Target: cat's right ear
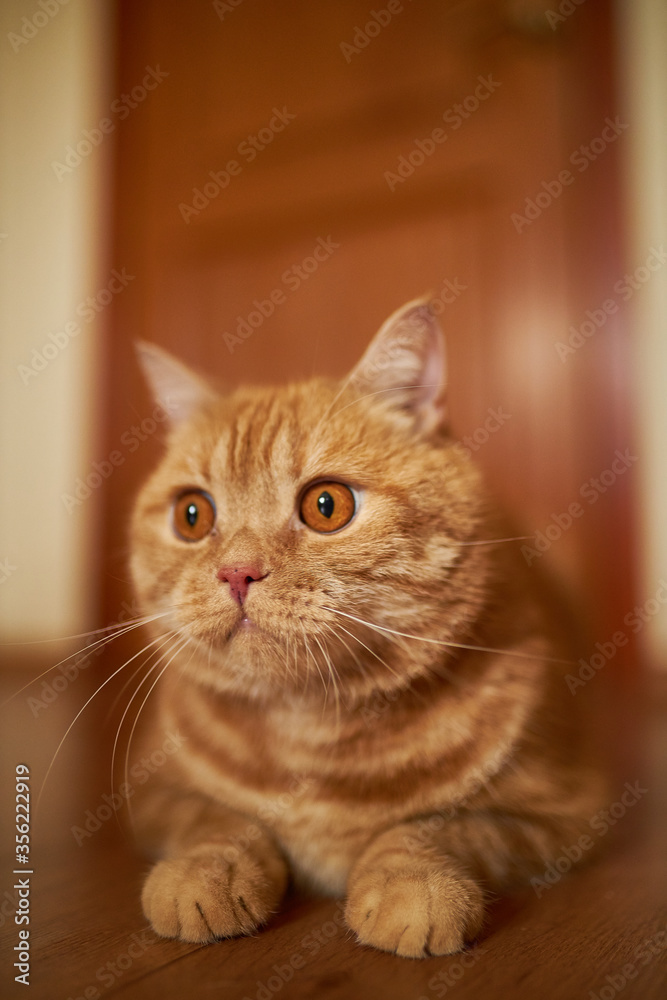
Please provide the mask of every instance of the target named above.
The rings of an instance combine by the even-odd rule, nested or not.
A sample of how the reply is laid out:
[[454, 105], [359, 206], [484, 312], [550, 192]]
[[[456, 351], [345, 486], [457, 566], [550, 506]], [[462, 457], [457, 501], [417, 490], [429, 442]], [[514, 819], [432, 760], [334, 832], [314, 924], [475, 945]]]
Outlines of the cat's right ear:
[[447, 418], [446, 395], [446, 370], [444, 340], [437, 318], [428, 298], [411, 301], [391, 315], [378, 332], [347, 381], [365, 395], [383, 394], [388, 406], [411, 414], [420, 430], [426, 433], [446, 426]]
[[153, 344], [140, 340], [135, 347], [140, 364], [155, 400], [166, 411], [170, 423], [174, 426], [186, 421], [195, 411], [216, 398], [216, 393], [203, 379], [163, 349]]

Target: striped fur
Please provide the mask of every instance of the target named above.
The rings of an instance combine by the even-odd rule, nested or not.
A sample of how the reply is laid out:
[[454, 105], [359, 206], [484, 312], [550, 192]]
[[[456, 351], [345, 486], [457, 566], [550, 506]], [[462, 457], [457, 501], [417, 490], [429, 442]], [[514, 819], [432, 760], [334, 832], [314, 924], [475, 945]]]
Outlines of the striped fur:
[[[290, 877], [323, 893], [346, 896], [346, 919], [361, 941], [408, 957], [454, 952], [480, 930], [485, 893], [537, 873], [580, 835], [599, 803], [600, 783], [588, 762], [583, 729], [562, 679], [561, 651], [527, 570], [517, 563], [513, 543], [471, 544], [499, 537], [501, 530], [474, 465], [447, 435], [441, 389], [442, 349], [437, 325], [426, 304], [417, 302], [391, 317], [346, 383], [317, 380], [281, 388], [244, 388], [220, 397], [163, 353], [145, 348], [145, 365], [159, 399], [177, 385], [178, 407], [164, 459], [139, 495], [132, 525], [132, 572], [139, 599], [147, 612], [168, 613], [153, 628], [184, 644], [159, 681], [152, 722], [143, 733], [138, 757], [161, 745], [165, 732], [179, 732], [183, 744], [147, 785], [136, 814], [141, 840], [159, 858], [143, 889], [144, 911], [158, 934], [199, 942], [253, 931], [275, 912]], [[362, 499], [350, 525], [331, 535], [317, 534], [298, 519], [301, 490], [319, 478], [350, 483]], [[186, 487], [206, 490], [217, 502], [216, 530], [200, 542], [183, 542], [171, 529], [171, 503]], [[265, 578], [251, 584], [242, 610], [216, 574], [222, 565], [259, 565]], [[238, 628], [244, 612], [254, 627]]]

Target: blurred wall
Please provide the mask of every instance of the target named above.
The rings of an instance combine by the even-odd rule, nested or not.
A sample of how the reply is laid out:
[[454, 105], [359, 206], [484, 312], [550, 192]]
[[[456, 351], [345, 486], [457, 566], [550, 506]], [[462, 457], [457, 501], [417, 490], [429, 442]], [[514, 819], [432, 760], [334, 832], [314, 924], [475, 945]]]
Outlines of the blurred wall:
[[104, 272], [107, 182], [113, 135], [96, 136], [95, 128], [109, 103], [111, 5], [102, 0], [92, 3], [45, 0], [41, 4], [4, 0], [0, 10], [0, 128], [3, 136], [0, 175], [0, 631], [3, 641], [24, 641], [61, 636], [93, 627], [97, 581], [93, 564], [97, 502], [77, 502], [77, 478], [86, 474], [94, 452], [99, 396], [98, 358], [105, 313], [85, 302], [106, 284]]
[[[627, 147], [626, 172], [629, 195], [629, 217], [628, 264], [641, 259], [646, 247], [653, 246], [667, 253], [667, 6], [662, 0], [625, 0], [618, 5], [619, 66], [622, 93], [628, 119], [635, 123], [631, 141]], [[667, 600], [667, 367], [667, 267], [661, 266], [631, 302], [635, 349], [636, 416], [641, 460], [638, 468], [642, 546], [640, 555], [642, 592], [650, 596], [660, 589], [663, 600]], [[667, 606], [648, 617], [643, 637], [650, 663], [667, 669]]]

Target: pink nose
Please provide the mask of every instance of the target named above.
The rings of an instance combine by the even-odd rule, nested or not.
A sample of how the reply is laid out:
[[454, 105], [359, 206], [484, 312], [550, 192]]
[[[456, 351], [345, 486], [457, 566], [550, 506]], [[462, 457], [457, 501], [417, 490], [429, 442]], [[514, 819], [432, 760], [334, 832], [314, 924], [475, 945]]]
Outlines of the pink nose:
[[232, 596], [241, 606], [245, 600], [251, 583], [262, 579], [268, 574], [263, 574], [257, 566], [243, 566], [235, 567], [223, 567], [218, 571], [217, 576], [220, 581], [229, 583]]

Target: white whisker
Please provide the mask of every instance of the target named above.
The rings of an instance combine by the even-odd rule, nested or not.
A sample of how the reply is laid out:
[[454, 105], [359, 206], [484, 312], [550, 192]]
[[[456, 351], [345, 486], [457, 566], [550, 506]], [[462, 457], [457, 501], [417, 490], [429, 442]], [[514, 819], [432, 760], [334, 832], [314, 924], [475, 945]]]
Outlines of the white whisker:
[[369, 622], [335, 608], [323, 606], [323, 609], [350, 619], [377, 631], [445, 647], [456, 648], [507, 655], [528, 659], [547, 659], [551, 662], [566, 664], [572, 664], [571, 660], [544, 657], [540, 654], [523, 653], [515, 650], [508, 650], [436, 639], [414, 635]]
[[97, 640], [49, 667], [20, 688], [0, 705], [3, 707], [28, 688], [47, 674], [75, 656], [80, 656], [88, 651], [92, 651], [111, 642], [117, 638], [156, 620], [167, 616], [170, 612], [168, 611], [139, 619], [131, 625], [123, 624], [114, 634], [105, 636]]
[[334, 691], [337, 721], [340, 721], [340, 693], [337, 680], [337, 676], [334, 665], [328, 653], [316, 635], [312, 635], [314, 639], [321, 651], [330, 676]]
[[322, 682], [325, 694], [325, 706], [328, 694], [328, 689], [318, 663], [313, 653], [312, 654], [305, 629], [302, 623], [301, 626], [304, 638], [304, 642], [307, 655], [307, 664], [311, 657]]
[[[347, 408], [367, 398], [378, 395], [390, 392], [401, 391], [424, 388], [445, 388], [447, 384], [445, 381], [441, 383], [436, 383], [414, 384], [388, 387], [383, 389], [361, 395], [347, 403], [333, 414], [331, 416], [335, 416], [342, 412]], [[334, 399], [334, 403], [339, 398], [340, 394]]]
[[40, 644], [51, 644], [55, 642], [61, 642], [70, 641], [75, 639], [84, 638], [104, 632], [108, 632], [117, 628], [135, 624], [142, 623], [147, 620], [148, 616], [138, 616], [134, 618], [125, 619], [100, 628], [85, 632], [68, 636], [60, 636], [53, 638], [48, 638], [37, 640], [31, 640], [12, 642], [4, 642], [0, 643], [0, 647], [9, 646], [20, 646]]
[[[158, 682], [173, 661], [190, 641], [190, 637], [186, 636], [182, 643], [178, 646], [169, 659], [159, 672], [145, 696], [139, 708], [135, 718], [129, 735], [125, 758], [124, 771], [124, 779], [126, 784], [129, 784], [128, 778], [129, 774], [129, 762], [132, 739], [137, 725], [143, 709], [147, 701]], [[131, 812], [128, 808], [130, 825], [133, 827], [133, 818]], [[159, 660], [150, 671], [152, 673], [159, 665]]]
[[[113, 712], [124, 693], [149, 661], [153, 653], [151, 653], [133, 672], [130, 677], [123, 685], [115, 697], [109, 708], [105, 718], [105, 726], [111, 717]], [[161, 638], [170, 635], [174, 635], [180, 630], [176, 629], [168, 633], [162, 633], [156, 638]]]
[[[363, 664], [348, 644], [330, 623], [321, 622], [320, 625], [327, 629], [334, 637], [338, 641], [342, 643], [360, 671], [365, 674], [365, 669]], [[340, 624], [338, 627], [347, 632], [348, 635], [353, 635], [341, 626]], [[357, 637], [352, 636], [353, 639]]]
[[533, 536], [513, 536], [515, 537], [499, 538], [482, 540], [458, 542], [454, 543], [460, 546], [464, 546], [487, 545], [499, 543], [526, 540], [530, 539]]
[[[112, 792], [114, 785], [115, 760], [118, 743], [123, 724], [133, 702], [142, 686], [159, 662], [159, 659], [156, 664], [147, 672], [137, 686], [132, 696], [128, 701], [120, 720], [116, 733], [112, 750], [111, 761], [111, 780]], [[155, 655], [177, 635], [180, 630], [172, 630], [162, 644], [152, 651], [148, 658], [141, 664], [138, 670], [141, 670], [150, 659]], [[138, 671], [136, 670], [130, 679], [130, 683], [136, 676]], [[143, 652], [149, 647], [147, 645], [142, 652]], [[158, 638], [165, 638], [163, 635]]]
[[390, 667], [382, 657], [381, 657], [357, 636], [339, 623], [338, 627], [342, 629], [348, 635], [360, 644], [391, 673], [396, 677], [400, 676]]
[[63, 737], [60, 741], [53, 756], [45, 775], [41, 786], [36, 805], [36, 811], [37, 811], [47, 780], [62, 747], [69, 733], [79, 718], [91, 702], [110, 681], [135, 659], [140, 655], [153, 643], [160, 639], [154, 639], [138, 653], [125, 662], [103, 681], [84, 704], [68, 727]]

